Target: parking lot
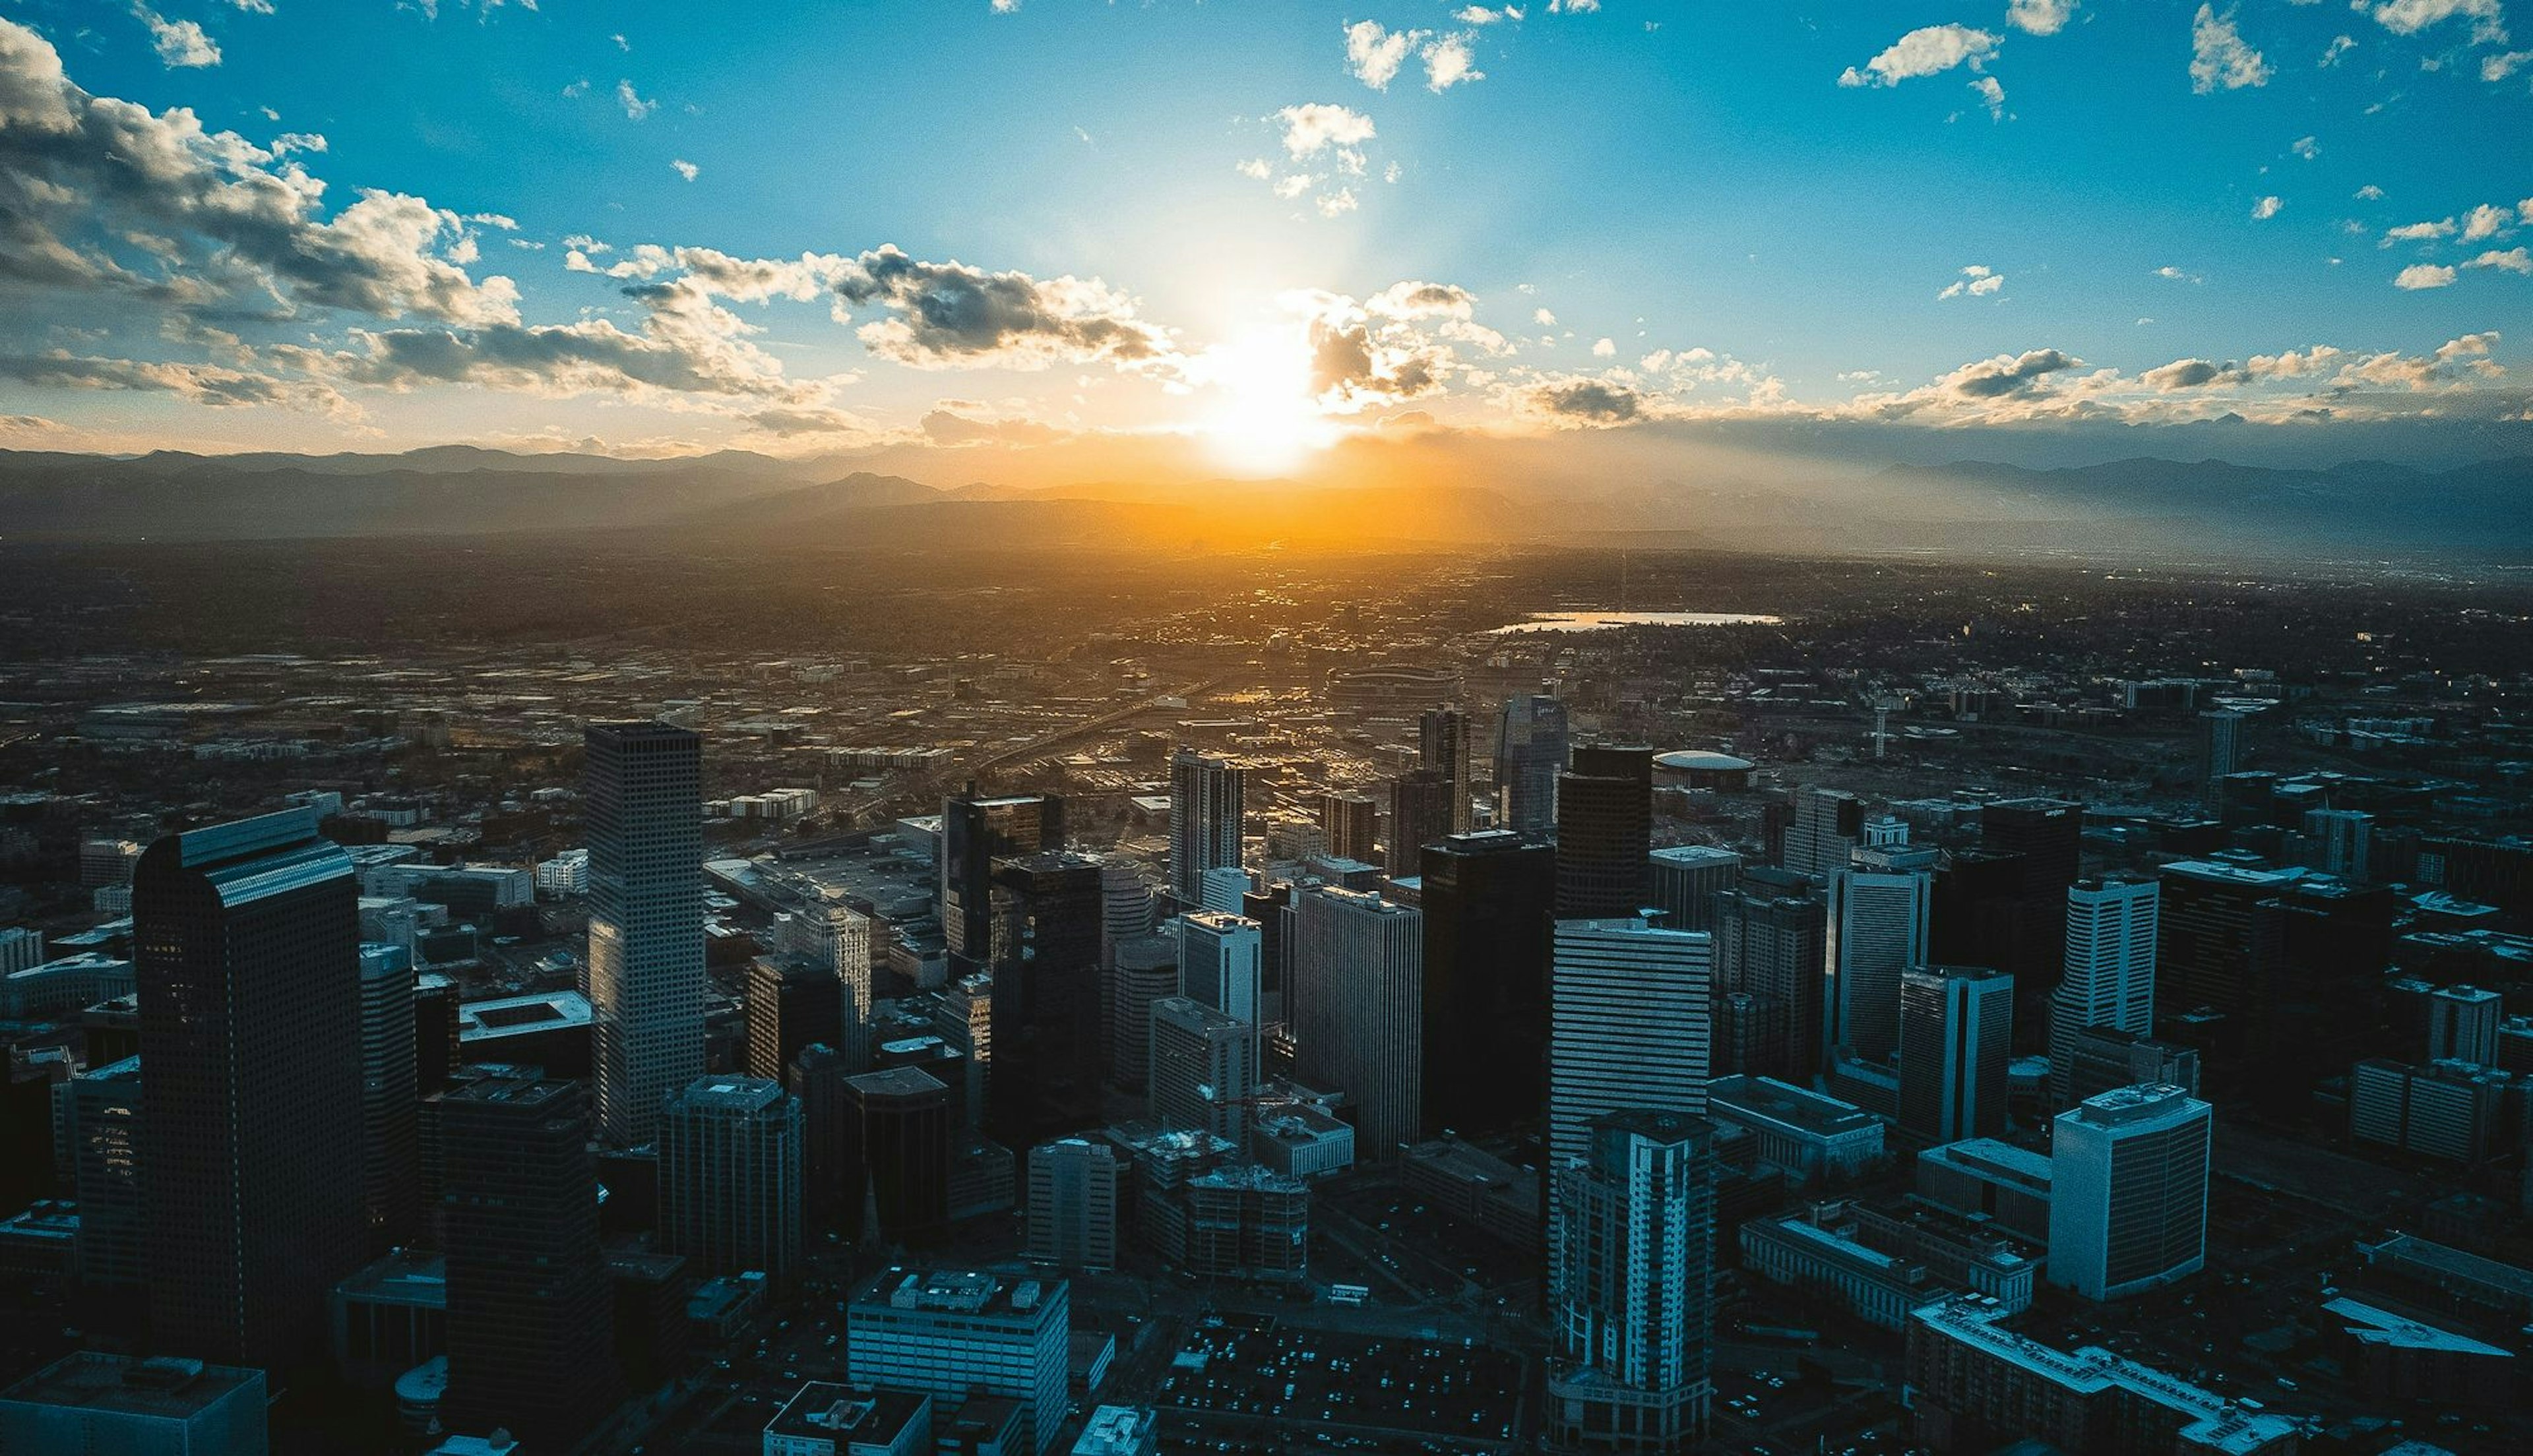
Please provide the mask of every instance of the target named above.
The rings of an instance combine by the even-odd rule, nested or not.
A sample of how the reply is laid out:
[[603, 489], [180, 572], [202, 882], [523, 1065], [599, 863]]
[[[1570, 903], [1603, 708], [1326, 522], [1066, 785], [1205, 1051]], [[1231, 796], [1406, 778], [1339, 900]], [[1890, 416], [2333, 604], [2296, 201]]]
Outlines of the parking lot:
[[1353, 1335], [1325, 1330], [1285, 1329], [1264, 1316], [1234, 1315], [1193, 1327], [1156, 1393], [1157, 1402], [1206, 1438], [1194, 1447], [1232, 1451], [1280, 1433], [1282, 1448], [1295, 1446], [1305, 1431], [1318, 1447], [1447, 1452], [1511, 1449], [1521, 1438], [1526, 1363], [1518, 1354], [1476, 1343]]

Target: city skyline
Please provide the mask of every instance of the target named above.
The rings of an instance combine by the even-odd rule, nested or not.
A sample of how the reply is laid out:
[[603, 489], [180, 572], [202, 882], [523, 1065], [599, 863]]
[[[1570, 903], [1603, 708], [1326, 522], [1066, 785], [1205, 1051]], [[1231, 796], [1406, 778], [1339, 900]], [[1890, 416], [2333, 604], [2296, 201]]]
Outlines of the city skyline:
[[[2445, 142], [2521, 133], [2532, 73], [2496, 0], [2393, 0], [2352, 8], [2011, 1], [1894, 16], [1847, 5], [1814, 17], [1623, 5], [1273, 7], [1031, 3], [788, 13], [726, 29], [645, 5], [585, 16], [519, 5], [226, 6], [101, 14], [40, 0], [0, 21], [16, 216], [6, 287], [23, 302], [0, 343], [0, 443], [55, 449], [388, 449], [452, 442], [646, 455], [735, 447], [870, 460], [947, 485], [1325, 474], [1369, 449], [1397, 461], [1507, 455], [1542, 436], [1645, 467], [2036, 453], [2058, 461], [2131, 453], [2493, 456], [2528, 448], [2523, 360], [2533, 192], [2510, 147]], [[399, 66], [357, 80], [298, 57], [383, 50]], [[897, 56], [956, 56], [963, 87], [948, 104], [925, 68]]]

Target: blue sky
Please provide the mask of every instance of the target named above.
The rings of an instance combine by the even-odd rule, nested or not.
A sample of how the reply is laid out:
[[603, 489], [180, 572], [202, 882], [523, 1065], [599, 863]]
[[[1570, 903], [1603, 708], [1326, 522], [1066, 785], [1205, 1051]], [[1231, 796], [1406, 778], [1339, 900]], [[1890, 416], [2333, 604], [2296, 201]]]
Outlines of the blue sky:
[[[1226, 465], [1277, 468], [1348, 432], [1386, 428], [1548, 431], [1761, 415], [1908, 422], [1950, 431], [2174, 421], [2230, 412], [2286, 429], [2329, 420], [2521, 416], [2533, 266], [2533, 16], [2513, 37], [2499, 0], [1987, 3], [1522, 6], [1038, 0], [806, 7], [363, 0], [0, 1], [0, 137], [16, 223], [0, 240], [0, 443], [72, 447], [389, 448], [453, 439], [659, 451], [736, 444], [799, 452], [903, 443], [994, 450], [1194, 430]], [[139, 125], [193, 160], [136, 184], [113, 158]], [[364, 188], [406, 200], [353, 218]]]

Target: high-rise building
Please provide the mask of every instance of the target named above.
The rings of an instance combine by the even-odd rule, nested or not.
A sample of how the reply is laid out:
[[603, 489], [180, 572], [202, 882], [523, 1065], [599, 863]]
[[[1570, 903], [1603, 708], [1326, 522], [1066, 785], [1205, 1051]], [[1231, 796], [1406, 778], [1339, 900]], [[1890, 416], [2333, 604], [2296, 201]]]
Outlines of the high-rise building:
[[1703, 1441], [1711, 1399], [1716, 1160], [1714, 1128], [1705, 1119], [1678, 1112], [1631, 1109], [1601, 1115], [1587, 1126], [1585, 1155], [1563, 1160], [1555, 1171], [1558, 1205], [1566, 1211], [1553, 1240], [1550, 1277], [1556, 1352], [1549, 1376], [1548, 1421], [1552, 1444], [1561, 1449], [1639, 1453], [1684, 1453]]
[[1246, 771], [1229, 761], [1182, 747], [1171, 763], [1170, 891], [1184, 908], [1201, 905], [1204, 874], [1209, 869], [1243, 863]]
[[[1709, 934], [1665, 929], [1642, 915], [1616, 919], [1560, 921], [1555, 930], [1546, 1156], [1552, 1173], [1589, 1155], [1590, 1125], [1595, 1118], [1624, 1109], [1703, 1116], [1710, 1072], [1714, 944]], [[1549, 1212], [1552, 1229], [1561, 1215], [1553, 1196]]]
[[1069, 1286], [1062, 1280], [1005, 1281], [990, 1273], [896, 1267], [883, 1271], [858, 1288], [847, 1306], [851, 1380], [856, 1385], [922, 1391], [943, 1402], [965, 1401], [980, 1393], [1021, 1403], [1023, 1451], [1034, 1456], [1050, 1448], [1065, 1418], [1070, 1321]]
[[1100, 862], [1083, 854], [1051, 850], [996, 861], [993, 873], [996, 920], [991, 976], [992, 1064], [987, 1077], [987, 1124], [1007, 1145], [1031, 1145], [1043, 1132], [1086, 1125], [1097, 1115], [1102, 889]]
[[2053, 1122], [2047, 1278], [2089, 1300], [2114, 1300], [2152, 1289], [2196, 1272], [2204, 1267], [2212, 1124], [2211, 1108], [2176, 1086], [2147, 1084], [2101, 1092], [2059, 1116]]
[[152, 1341], [163, 1351], [266, 1366], [315, 1350], [331, 1285], [363, 1262], [362, 1022], [357, 876], [344, 850], [318, 835], [313, 814], [303, 808], [169, 836], [150, 845], [135, 874], [133, 934], [141, 1043], [147, 1072], [142, 1089]]
[[1247, 895], [1255, 891], [1256, 885], [1249, 871], [1237, 865], [1226, 865], [1207, 871], [1203, 880], [1200, 905], [1191, 908], [1238, 915]]
[[2050, 1048], [2053, 1106], [2068, 1107], [2077, 1033], [2088, 1028], [2110, 1028], [2145, 1037], [2152, 1031], [2159, 887], [2154, 881], [2104, 880], [2078, 882], [2067, 889], [2062, 978], [2051, 996]]
[[1670, 929], [1712, 930], [1715, 894], [1736, 888], [1742, 872], [1741, 856], [1734, 851], [1703, 845], [1679, 845], [1654, 849], [1649, 852], [1647, 905], [1665, 910]]
[[446, 1240], [446, 1416], [462, 1426], [508, 1428], [523, 1437], [566, 1447], [588, 1439], [622, 1394], [611, 1347], [613, 1289], [599, 1231], [600, 1190], [586, 1096], [580, 1083], [523, 1075], [486, 1075], [450, 1088], [439, 1097]]
[[800, 1102], [802, 1118], [802, 1177], [805, 1194], [805, 1214], [812, 1228], [830, 1228], [843, 1224], [860, 1207], [860, 1190], [846, 1188], [856, 1133], [846, 1083], [850, 1075], [843, 1057], [829, 1044], [814, 1043], [802, 1048], [786, 1069], [785, 1084]]
[[1421, 875], [1423, 848], [1450, 834], [1450, 780], [1438, 769], [1421, 767], [1390, 781], [1390, 819], [1385, 865], [1391, 879], [1406, 879]]
[[264, 1369], [219, 1366], [179, 1358], [139, 1359], [80, 1350], [0, 1390], [0, 1452], [88, 1452], [98, 1456], [264, 1456], [268, 1449], [266, 1377]]
[[951, 977], [985, 970], [991, 964], [995, 918], [993, 881], [995, 861], [1062, 847], [1065, 838], [1064, 803], [1057, 795], [1031, 794], [979, 797], [971, 789], [945, 800], [939, 903]]
[[589, 948], [583, 980], [596, 1025], [596, 1087], [602, 1139], [626, 1148], [651, 1141], [663, 1101], [705, 1071], [705, 994], [701, 814], [701, 737], [662, 722], [592, 724], [585, 731], [584, 814], [590, 858]]
[[1110, 1083], [1128, 1091], [1144, 1090], [1149, 1070], [1151, 1006], [1161, 999], [1178, 994], [1180, 987], [1178, 962], [1182, 942], [1176, 934], [1154, 933], [1130, 938], [1118, 944], [1112, 981], [1113, 1018], [1110, 1039]]
[[1569, 760], [1569, 733], [1566, 710], [1559, 699], [1545, 694], [1521, 694], [1506, 700], [1500, 720], [1495, 756], [1498, 825], [1533, 839], [1548, 839], [1558, 823], [1557, 785]]
[[1930, 1144], [2002, 1135], [2006, 1125], [2014, 980], [2004, 973], [1980, 968], [1939, 966], [1909, 969], [1903, 976], [1899, 1079], [1899, 1124], [1904, 1131]]
[[1243, 915], [1259, 925], [1261, 934], [1261, 974], [1260, 1019], [1262, 1028], [1285, 1024], [1289, 1020], [1288, 996], [1295, 944], [1292, 884], [1281, 881], [1244, 899]]
[[2427, 1056], [2431, 1062], [2453, 1060], [2481, 1067], [2496, 1066], [2499, 1029], [2504, 1017], [2503, 1001], [2499, 993], [2465, 985], [2437, 988], [2427, 998], [2426, 1010], [2428, 1018]]
[[785, 925], [783, 949], [837, 979], [841, 1041], [819, 1036], [843, 1057], [849, 1070], [858, 1071], [868, 1067], [873, 994], [873, 938], [870, 918], [834, 897], [814, 902], [792, 913]]
[[804, 1048], [813, 1044], [838, 1045], [844, 1026], [844, 983], [831, 968], [821, 968], [800, 956], [779, 955], [758, 957], [750, 964], [746, 987], [746, 1072], [756, 1077], [782, 1082], [790, 1066]]
[[1504, 828], [1453, 836], [1426, 848], [1422, 909], [1425, 919], [1424, 1020], [1424, 1082], [1420, 1137], [1438, 1136], [1445, 1128], [1475, 1137], [1538, 1118], [1548, 1096], [1549, 964], [1557, 904], [1557, 850]]
[[1783, 868], [1794, 873], [1823, 877], [1849, 864], [1852, 851], [1863, 843], [1863, 803], [1851, 792], [1818, 786], [1808, 786], [1796, 790], [1793, 799], [1793, 816], [1784, 846]]
[[1029, 1256], [1035, 1262], [1099, 1272], [1117, 1266], [1129, 1168], [1110, 1144], [1071, 1136], [1031, 1148], [1028, 1162]]
[[1312, 1085], [1341, 1089], [1355, 1105], [1359, 1155], [1368, 1161], [1388, 1161], [1400, 1146], [1415, 1142], [1421, 1122], [1423, 919], [1420, 912], [1368, 893], [1318, 886], [1296, 894], [1296, 945], [1292, 1018], [1299, 1077]]
[[78, 1268], [82, 1288], [91, 1300], [127, 1299], [145, 1292], [148, 1274], [144, 1151], [141, 1130], [141, 1060], [136, 1056], [91, 1068], [69, 1082], [69, 1120], [74, 1194], [79, 1206]]
[[1180, 985], [1184, 995], [1255, 1028], [1260, 1024], [1263, 966], [1262, 926], [1242, 914], [1204, 910], [1178, 916]]
[[2255, 906], [2281, 894], [2305, 873], [2300, 870], [2259, 870], [2209, 861], [2174, 861], [2161, 866], [2155, 960], [2156, 1017], [2160, 1022], [2202, 1009], [2223, 1016], [2238, 1016], [2251, 1005]]
[[2066, 1051], [2067, 1082], [2064, 1092], [2051, 1083], [2051, 1101], [2064, 1108], [2116, 1087], [2132, 1087], [2143, 1081], [2176, 1086], [2195, 1097], [2199, 1095], [2199, 1049], [2111, 1026], [2082, 1026], [2068, 1033], [2063, 1044], [2052, 1030], [2049, 1052], [2053, 1072], [2062, 1044]]
[[1327, 842], [1327, 852], [1333, 857], [1369, 863], [1376, 862], [1379, 808], [1378, 801], [1370, 795], [1352, 791], [1332, 791], [1321, 794], [1319, 822]]
[[1769, 999], [1782, 1009], [1782, 1044], [1753, 1047], [1760, 1062], [1738, 1069], [1807, 1083], [1819, 1069], [1827, 931], [1827, 902], [1810, 877], [1766, 867], [1750, 867], [1734, 890], [1720, 893], [1714, 900], [1713, 924], [1719, 989]]
[[911, 1066], [877, 1071], [846, 1079], [848, 1115], [853, 1134], [846, 1180], [849, 1211], [858, 1219], [866, 1202], [877, 1211], [879, 1229], [861, 1229], [862, 1236], [913, 1248], [936, 1243], [946, 1236], [950, 1213], [949, 1194], [954, 1150], [965, 1142], [949, 1089], [933, 1075]]
[[2374, 815], [2360, 810], [2315, 809], [2305, 813], [2302, 823], [2314, 868], [2357, 884], [2370, 880], [2370, 854]]
[[365, 944], [360, 949], [362, 1035], [363, 1201], [373, 1244], [380, 1247], [413, 1243], [420, 1224], [418, 1128], [419, 1096], [416, 1060], [414, 974], [409, 952], [402, 947]]
[[1150, 1119], [1165, 1131], [1199, 1130], [1226, 1139], [1236, 1147], [1245, 1146], [1249, 1109], [1242, 1103], [1252, 1095], [1259, 1080], [1255, 1026], [1187, 997], [1167, 997], [1153, 1003], [1149, 1102]]
[[1980, 844], [1987, 848], [2026, 856], [2025, 885], [2035, 894], [2058, 894], [2077, 881], [2080, 871], [2084, 806], [2072, 801], [2044, 798], [2029, 798], [1991, 802], [1980, 810]]
[[1419, 719], [1419, 767], [1441, 771], [1449, 786], [1449, 815], [1446, 833], [1462, 833], [1470, 828], [1471, 755], [1471, 725], [1468, 715], [1456, 706], [1426, 710]]
[[1823, 1059], [1842, 1049], [1871, 1066], [1886, 1066], [1898, 1049], [1901, 976], [1909, 967], [1926, 964], [1932, 878], [1922, 871], [1884, 872], [1842, 866], [1829, 872], [1824, 962], [1828, 980], [1823, 992]]
[[1646, 905], [1651, 820], [1652, 749], [1643, 746], [1598, 743], [1575, 746], [1569, 769], [1558, 779], [1557, 841], [1557, 918], [1585, 919], [1631, 915]]
[[2195, 782], [2204, 804], [2212, 808], [2217, 801], [2220, 782], [2241, 767], [2244, 715], [2230, 710], [2217, 709], [2200, 712], [2197, 720], [2198, 726]]
[[761, 1271], [777, 1288], [787, 1286], [799, 1269], [803, 1202], [800, 1104], [778, 1083], [761, 1078], [722, 1076], [698, 1078], [671, 1099], [663, 1110], [660, 1127], [660, 1245], [665, 1252], [686, 1255], [697, 1269], [717, 1274]]
[[[2390, 885], [2363, 886], [2326, 876], [2305, 876], [2252, 906], [2251, 942], [2243, 999], [2214, 1027], [2219, 1053], [2209, 1056], [2209, 1069], [2229, 1090], [2244, 1093], [2263, 1111], [2282, 1117], [2304, 1113], [2319, 1082], [2367, 1054], [2386, 1012], [2386, 968], [2392, 959], [2394, 918], [2405, 903]], [[2170, 916], [2173, 883], [2166, 879], [2164, 914]]]
[[12, 975], [44, 962], [47, 959], [45, 938], [41, 932], [29, 927], [0, 928], [0, 976]]

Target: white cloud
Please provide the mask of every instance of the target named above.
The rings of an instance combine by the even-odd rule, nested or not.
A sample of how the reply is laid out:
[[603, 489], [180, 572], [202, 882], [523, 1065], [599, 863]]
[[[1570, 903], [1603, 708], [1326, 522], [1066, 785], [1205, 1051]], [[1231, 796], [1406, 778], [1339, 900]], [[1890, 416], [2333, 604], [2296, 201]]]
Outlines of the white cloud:
[[630, 80], [619, 80], [616, 92], [617, 99], [629, 119], [635, 121], [644, 120], [658, 109], [658, 101], [640, 97]]
[[1472, 35], [1463, 33], [1441, 37], [1429, 43], [1422, 52], [1430, 90], [1440, 93], [1458, 84], [1486, 79], [1484, 73], [1475, 69], [1471, 47]]
[[2155, 269], [2155, 276], [2168, 280], [2189, 282], [2195, 284], [2204, 282], [2204, 276], [2191, 273], [2177, 266], [2167, 264]]
[[1340, 105], [1325, 103], [1308, 103], [1281, 108], [1274, 117], [1284, 125], [1282, 142], [1289, 155], [1297, 159], [1310, 157], [1330, 146], [1355, 146], [1377, 135], [1370, 117]]
[[2338, 66], [2347, 52], [2356, 47], [2356, 40], [2345, 33], [2334, 36], [2320, 58], [2317, 66], [2327, 69]]
[[1384, 90], [1419, 41], [1431, 33], [1423, 30], [1388, 30], [1377, 22], [1362, 21], [1344, 27], [1348, 70], [1359, 80], [1376, 90]]
[[2374, 184], [2368, 184], [2361, 187], [2353, 196], [2356, 200], [2371, 201], [2378, 201], [2384, 198], [2385, 194], [2382, 188]]
[[1840, 87], [1892, 87], [1904, 80], [1929, 76], [1966, 65], [1976, 71], [1994, 57], [2002, 38], [1990, 32], [1954, 23], [1913, 29], [1866, 63], [1861, 71], [1851, 66], [1838, 78]]
[[2244, 41], [2236, 25], [2231, 8], [2220, 18], [2209, 4], [2203, 4], [2195, 16], [2192, 29], [2193, 54], [2190, 70], [2194, 92], [2205, 94], [2214, 90], [2262, 87], [2268, 82], [2271, 73], [2263, 55]]
[[2456, 270], [2450, 266], [2437, 264], [2415, 263], [2403, 268], [2393, 279], [2394, 287], [2412, 291], [2441, 288], [2449, 285], [2455, 280]]
[[1502, 22], [1519, 22], [1524, 14], [1519, 8], [1508, 6], [1496, 9], [1475, 5], [1470, 5], [1453, 12], [1453, 19], [1463, 25], [1481, 27]]
[[990, 12], [994, 14], [1014, 14], [1021, 8], [1021, 0], [991, 0], [990, 7]]
[[2474, 268], [2494, 268], [2522, 275], [2533, 275], [2533, 252], [2522, 246], [2507, 250], [2488, 250], [2463, 265]]
[[2481, 241], [2512, 230], [2515, 220], [2515, 209], [2479, 204], [2463, 214], [2461, 239], [2466, 242]]
[[1558, 323], [1557, 316], [1550, 310], [1542, 306], [1534, 311], [1534, 321], [1541, 326], [1552, 327]]
[[1963, 267], [1961, 276], [1938, 293], [1937, 299], [1944, 300], [1967, 296], [1975, 297], [1995, 294], [2005, 285], [2005, 276], [1985, 265], [1974, 264]]
[[2318, 157], [2320, 149], [2317, 137], [2307, 135], [2291, 144], [2290, 150], [2299, 157], [2306, 160], [2312, 160]]
[[2006, 19], [2010, 26], [2035, 35], [2053, 35], [2065, 27], [2077, 6], [2077, 0], [2010, 0]]
[[134, 13], [148, 29], [155, 52], [163, 64], [171, 68], [203, 68], [220, 65], [222, 57], [219, 47], [207, 35], [199, 23], [190, 20], [170, 22], [145, 6], [136, 6]]
[[2480, 74], [2485, 82], [2494, 83], [2504, 80], [2529, 61], [2533, 61], [2533, 51], [2510, 51], [2483, 57]]
[[2387, 229], [2382, 246], [2389, 247], [2396, 243], [2409, 242], [2426, 242], [2453, 236], [2457, 230], [2455, 222], [2450, 218], [2400, 225]]
[[1594, 357], [1603, 358], [1615, 357], [1617, 349], [1614, 339], [1605, 336], [1596, 340], [1591, 347], [1591, 352]]
[[670, 164], [685, 181], [693, 182], [699, 174], [699, 167], [694, 163], [684, 159], [673, 159]]
[[1980, 76], [1970, 83], [1970, 88], [1978, 95], [1988, 110], [1992, 120], [2002, 120], [2005, 93], [2001, 85], [1994, 77]]
[[2275, 216], [2282, 209], [2282, 203], [2279, 197], [2272, 195], [2262, 197], [2256, 201], [2251, 210], [2251, 217], [2255, 220], [2267, 220]]
[[1267, 181], [1271, 172], [1271, 165], [1264, 158], [1252, 158], [1235, 163], [1235, 169], [1240, 175], [1259, 181]]
[[2373, 18], [2386, 29], [2405, 36], [2454, 18], [2468, 19], [2473, 23], [2471, 39], [2474, 44], [2500, 44], [2507, 39], [2500, 0], [2385, 0], [2372, 8]]

